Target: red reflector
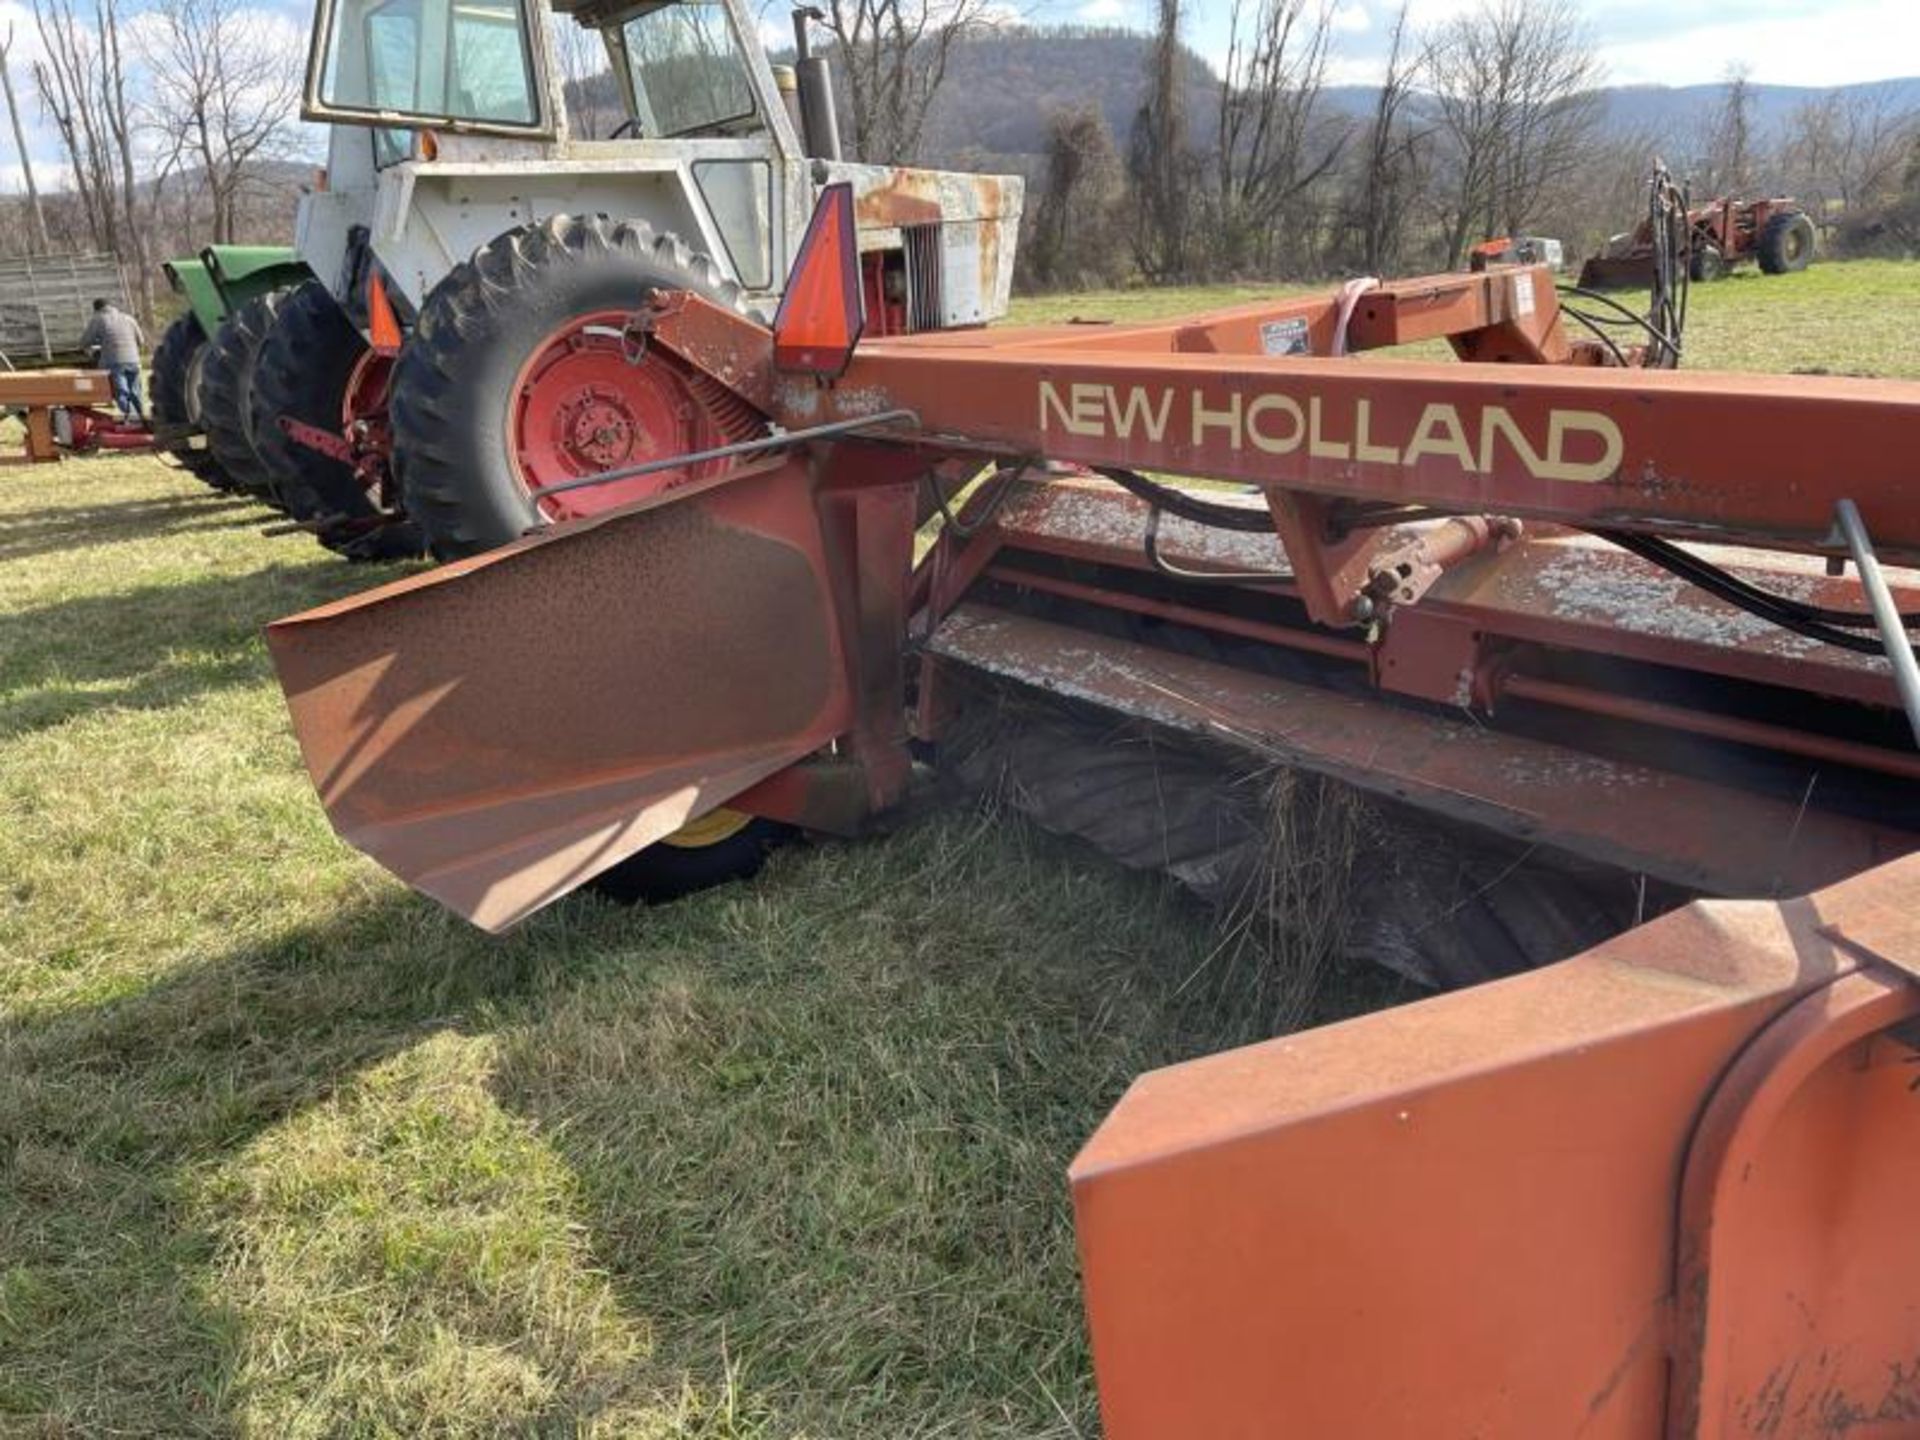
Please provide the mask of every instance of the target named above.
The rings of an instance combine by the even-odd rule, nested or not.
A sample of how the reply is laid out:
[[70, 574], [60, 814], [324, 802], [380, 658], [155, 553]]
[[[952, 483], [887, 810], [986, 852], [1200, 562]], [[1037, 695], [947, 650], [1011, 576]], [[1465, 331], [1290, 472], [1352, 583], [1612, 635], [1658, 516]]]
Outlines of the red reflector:
[[825, 186], [821, 191], [776, 316], [774, 326], [774, 354], [777, 368], [810, 372], [830, 378], [844, 372], [864, 327], [852, 185], [846, 181]]

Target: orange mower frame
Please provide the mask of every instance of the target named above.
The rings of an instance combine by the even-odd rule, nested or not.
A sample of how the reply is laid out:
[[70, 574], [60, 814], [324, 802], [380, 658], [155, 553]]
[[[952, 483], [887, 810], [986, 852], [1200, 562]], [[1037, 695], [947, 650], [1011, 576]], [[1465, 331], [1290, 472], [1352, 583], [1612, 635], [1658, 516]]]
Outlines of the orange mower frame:
[[[1552, 276], [1537, 266], [1433, 277], [1150, 324], [980, 331], [865, 340], [830, 189], [773, 330], [685, 294], [634, 317], [635, 328], [764, 418], [765, 436], [691, 458], [716, 468], [651, 498], [277, 624], [268, 633], [306, 761], [337, 830], [409, 882], [484, 926], [501, 929], [721, 805], [830, 834], [851, 834], [907, 791], [914, 743], [941, 741], [967, 682], [982, 676], [1324, 774], [1391, 801], [1703, 897], [1562, 963], [1356, 1021], [1194, 1061], [1138, 1080], [1073, 1165], [1072, 1185], [1103, 1420], [1112, 1436], [1694, 1436], [1920, 1434], [1920, 1247], [1902, 1237], [1920, 1163], [1915, 923], [1920, 764], [1903, 710], [1920, 579], [1877, 563], [1920, 560], [1920, 512], [1909, 500], [1920, 385], [1649, 371], [1566, 334]], [[1158, 626], [1257, 648], [1271, 666], [1152, 643]], [[1464, 364], [1377, 362], [1366, 351], [1443, 338]], [[1247, 486], [1196, 498], [1146, 478], [1164, 472]], [[924, 559], [914, 549], [926, 490], [948, 521]], [[581, 612], [610, 617], [591, 643], [555, 645]], [[962, 504], [952, 497], [989, 462], [998, 467]]]

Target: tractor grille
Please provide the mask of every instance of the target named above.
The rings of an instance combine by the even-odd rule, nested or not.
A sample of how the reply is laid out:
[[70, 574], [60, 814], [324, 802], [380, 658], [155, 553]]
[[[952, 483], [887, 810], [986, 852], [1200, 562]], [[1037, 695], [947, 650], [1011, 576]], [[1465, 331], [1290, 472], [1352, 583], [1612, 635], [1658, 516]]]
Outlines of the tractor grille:
[[944, 314], [941, 279], [941, 236], [939, 223], [902, 226], [906, 275], [906, 328], [910, 333], [942, 328]]

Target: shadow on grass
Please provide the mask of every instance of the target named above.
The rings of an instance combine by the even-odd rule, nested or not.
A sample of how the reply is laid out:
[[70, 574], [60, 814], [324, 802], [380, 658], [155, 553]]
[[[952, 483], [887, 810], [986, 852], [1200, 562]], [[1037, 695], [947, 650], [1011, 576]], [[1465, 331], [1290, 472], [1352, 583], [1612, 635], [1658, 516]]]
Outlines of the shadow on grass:
[[[278, 519], [274, 512], [252, 500], [206, 489], [200, 492], [95, 504], [76, 504], [0, 517], [0, 561], [26, 559], [70, 550], [94, 548], [140, 539], [198, 531], [261, 528]], [[74, 477], [72, 492], [77, 500], [85, 498], [85, 462], [74, 462], [66, 471]]]
[[[1097, 1429], [1065, 1180], [1069, 1159], [1137, 1073], [1250, 1038], [1233, 988], [1188, 983], [1216, 954], [1210, 915], [1178, 892], [1013, 821], [961, 807], [863, 844], [799, 846], [776, 855], [761, 880], [634, 912], [585, 897], [562, 902], [505, 938], [484, 937], [422, 900], [396, 895], [174, 974], [133, 995], [0, 1023], [0, 1415], [105, 1432], [223, 1433], [237, 1424], [318, 1434], [581, 1430], [715, 1437], [1075, 1437]], [[1379, 985], [1330, 986], [1305, 1019], [1312, 1024], [1383, 1003]], [[462, 1368], [506, 1355], [527, 1383], [484, 1388]]]
[[[1215, 957], [1212, 915], [1169, 884], [1124, 873], [1076, 844], [963, 810], [920, 823], [885, 840], [789, 855], [770, 886], [688, 912], [681, 935], [656, 938], [650, 964], [602, 970], [502, 1034], [496, 1091], [564, 1156], [588, 1211], [594, 1251], [627, 1311], [649, 1318], [661, 1360], [695, 1375], [736, 1377], [747, 1424], [776, 1435], [1070, 1437], [1098, 1431], [1066, 1183], [1067, 1164], [1132, 1079], [1145, 1070], [1251, 1039], [1231, 986], [1202, 997], [1186, 983]], [[1319, 995], [1310, 1023], [1378, 1007], [1388, 990], [1370, 979]]]
[[373, 587], [400, 571], [391, 567], [353, 566], [324, 557], [302, 566], [273, 566], [249, 573], [143, 586], [60, 601], [0, 616], [0, 737], [44, 728], [105, 707], [151, 709], [181, 704], [209, 691], [259, 681], [270, 669], [260, 634], [267, 622]]
[[[1028, 832], [989, 837], [975, 818], [947, 816], [878, 842], [777, 856], [769, 879], [642, 913], [571, 900], [505, 940], [478, 936], [422, 902], [397, 897], [178, 973], [135, 995], [0, 1024], [0, 1416], [83, 1432], [214, 1433], [303, 1413], [318, 1434], [434, 1427], [463, 1433], [590, 1424], [692, 1435], [1084, 1434], [1094, 1421], [1064, 1176], [1067, 1160], [1136, 1072], [1217, 1045], [1219, 1020], [1172, 1003], [1179, 977], [1206, 946], [1202, 921], [1164, 888], [1115, 873]], [[624, 1356], [576, 1338], [588, 1325], [536, 1303], [545, 1262], [497, 1262], [510, 1231], [463, 1252], [418, 1240], [473, 1208], [451, 1173], [467, 1166], [511, 1189], [542, 1163], [563, 1178], [528, 1200], [583, 1250], [576, 1271], [610, 1294], [620, 1328], [647, 1341]], [[464, 1334], [465, 1353], [515, 1353], [543, 1382], [511, 1415], [421, 1413], [398, 1373], [428, 1363], [420, 1334]], [[417, 1064], [441, 1037], [485, 1041], [477, 1121], [470, 1087], [422, 1084], [414, 1069], [384, 1081], [402, 1120], [363, 1104], [370, 1071]], [[360, 1096], [321, 1124], [361, 1145], [362, 1190], [340, 1197], [340, 1157], [297, 1118], [343, 1095]], [[340, 1295], [376, 1290], [405, 1333], [339, 1312]], [[521, 1149], [482, 1154], [473, 1129], [505, 1125]], [[364, 1130], [441, 1131], [424, 1153]], [[248, 1264], [278, 1265], [278, 1299], [263, 1302]], [[347, 1259], [307, 1257], [346, 1236]]]
[[29, 1416], [49, 1433], [229, 1433], [228, 1401], [246, 1327], [209, 1281], [220, 1243], [205, 1219], [197, 1181], [271, 1128], [333, 1094], [355, 1075], [434, 1033], [463, 1026], [471, 1007], [510, 1002], [579, 957], [573, 945], [534, 938], [503, 943], [460, 931], [420, 901], [395, 899], [183, 971], [131, 996], [0, 1024], [0, 1431]]

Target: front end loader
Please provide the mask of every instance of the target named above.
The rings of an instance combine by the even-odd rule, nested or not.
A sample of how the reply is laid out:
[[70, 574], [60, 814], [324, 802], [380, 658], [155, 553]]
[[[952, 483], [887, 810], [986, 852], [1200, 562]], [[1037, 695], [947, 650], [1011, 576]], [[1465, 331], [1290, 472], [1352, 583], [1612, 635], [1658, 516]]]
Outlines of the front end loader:
[[[1764, 275], [1782, 275], [1804, 271], [1814, 258], [1816, 245], [1813, 218], [1791, 196], [1750, 199], [1721, 197], [1688, 209], [1684, 242], [1692, 281], [1703, 283], [1715, 281], [1748, 264], [1756, 264]], [[1658, 241], [1644, 220], [1633, 231], [1612, 237], [1600, 253], [1587, 259], [1580, 273], [1579, 285], [1588, 289], [1644, 288], [1652, 283]]]
[[[1353, 949], [1445, 992], [1380, 1014], [1203, 1058], [1137, 1079], [1072, 1166], [1072, 1189], [1103, 1424], [1110, 1436], [1896, 1437], [1920, 1428], [1920, 1247], [1902, 1239], [1920, 1162], [1919, 678], [1908, 633], [1920, 608], [1919, 515], [1910, 501], [1920, 386], [1879, 380], [1677, 373], [1678, 335], [1635, 349], [1579, 334], [1546, 267], [1507, 264], [1149, 323], [878, 336], [867, 331], [854, 192], [828, 186], [770, 327], [693, 290], [633, 296], [622, 330], [757, 417], [759, 435], [710, 447], [682, 483], [273, 626], [268, 636], [309, 771], [338, 832], [409, 883], [491, 930], [646, 859], [690, 823], [728, 812], [824, 835], [854, 835], [913, 786], [917, 755], [992, 784], [1045, 824], [1216, 894], [1258, 851], [1264, 820], [1230, 777], [1278, 770], [1355, 796], [1385, 822], [1355, 856]], [[563, 495], [656, 475], [643, 461], [561, 482]], [[1382, 363], [1377, 351], [1438, 339], [1458, 363]], [[923, 554], [915, 522], [929, 508], [942, 518]]]

